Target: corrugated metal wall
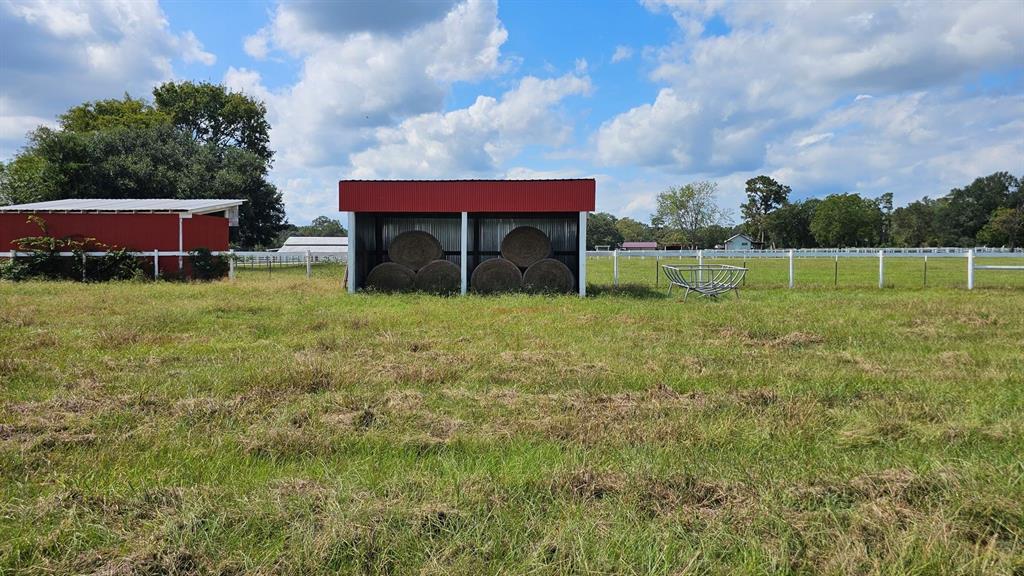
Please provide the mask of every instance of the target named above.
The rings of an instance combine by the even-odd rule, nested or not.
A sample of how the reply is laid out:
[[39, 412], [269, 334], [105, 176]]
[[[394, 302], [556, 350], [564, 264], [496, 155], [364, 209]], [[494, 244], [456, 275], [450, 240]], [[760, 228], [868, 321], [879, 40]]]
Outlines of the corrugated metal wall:
[[594, 179], [566, 179], [562, 180], [471, 180], [427, 181], [361, 181], [345, 180], [339, 182], [339, 209], [344, 212], [391, 213], [438, 213], [442, 212], [499, 213], [547, 213], [593, 211], [595, 207], [596, 183]]
[[[460, 264], [461, 215], [432, 214], [357, 213], [354, 243], [349, 249], [356, 254], [356, 286], [363, 287], [367, 273], [376, 265], [389, 259], [386, 253], [391, 241], [400, 233], [412, 230], [421, 230], [431, 233], [440, 241], [446, 258], [456, 264]], [[470, 214], [468, 232], [469, 274], [481, 261], [499, 256], [501, 242], [510, 231], [519, 226], [533, 226], [545, 232], [552, 241], [553, 257], [565, 263], [574, 275], [578, 277], [578, 237], [579, 217], [577, 213], [554, 213], [541, 216], [535, 213], [522, 214]], [[479, 236], [479, 248], [475, 242]]]

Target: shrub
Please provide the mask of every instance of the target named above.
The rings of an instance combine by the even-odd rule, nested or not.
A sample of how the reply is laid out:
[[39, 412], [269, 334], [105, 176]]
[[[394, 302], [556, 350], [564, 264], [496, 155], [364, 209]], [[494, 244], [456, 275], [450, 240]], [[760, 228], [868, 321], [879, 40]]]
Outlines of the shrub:
[[193, 278], [197, 280], [215, 280], [227, 276], [229, 269], [229, 263], [227, 258], [217, 255], [213, 255], [209, 249], [203, 248], [198, 248], [189, 252], [191, 260]]

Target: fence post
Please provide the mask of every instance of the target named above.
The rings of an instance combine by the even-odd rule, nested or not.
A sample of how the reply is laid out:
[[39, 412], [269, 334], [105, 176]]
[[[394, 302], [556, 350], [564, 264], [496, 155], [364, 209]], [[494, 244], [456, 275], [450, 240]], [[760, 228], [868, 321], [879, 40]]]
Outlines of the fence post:
[[788, 253], [788, 265], [789, 279], [789, 283], [788, 287], [793, 290], [794, 286], [794, 250], [790, 249]]
[[307, 279], [311, 278], [312, 266], [311, 254], [310, 250], [306, 250], [305, 257], [306, 271], [306, 275]]
[[236, 276], [236, 263], [235, 258], [234, 251], [233, 249], [229, 251], [229, 280], [234, 280]]
[[924, 259], [924, 286], [927, 286], [927, 282], [928, 262], [928, 256], [929, 255], [925, 254]]
[[879, 288], [884, 288], [884, 250], [879, 250], [878, 257], [879, 255]]
[[660, 256], [656, 255], [656, 289], [660, 284]]
[[838, 288], [838, 266], [839, 258], [838, 254], [835, 255], [834, 274], [834, 288]]
[[618, 254], [619, 252], [617, 248], [613, 253], [613, 285], [617, 288], [619, 284], [618, 279]]
[[974, 250], [970, 249], [967, 253], [967, 289], [971, 291], [974, 287], [974, 271], [975, 273], [974, 264]]
[[154, 266], [154, 280], [157, 280], [159, 277], [159, 250], [154, 250], [153, 256]]
[[86, 282], [87, 277], [86, 270], [86, 264], [87, 254], [83, 250], [81, 260], [82, 258], [82, 282]]
[[703, 270], [699, 267], [703, 266], [703, 250], [698, 250], [698, 282], [702, 282]]

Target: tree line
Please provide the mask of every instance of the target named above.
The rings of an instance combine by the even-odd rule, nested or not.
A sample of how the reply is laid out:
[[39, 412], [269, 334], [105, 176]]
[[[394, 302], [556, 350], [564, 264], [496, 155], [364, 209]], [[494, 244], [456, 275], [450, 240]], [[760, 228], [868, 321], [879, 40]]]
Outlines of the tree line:
[[867, 247], [992, 246], [1014, 248], [1024, 245], [1024, 176], [1018, 178], [1004, 171], [982, 177], [937, 199], [926, 197], [895, 209], [891, 192], [871, 199], [855, 193], [832, 194], [819, 199], [790, 200], [791, 188], [765, 175], [746, 180], [746, 200], [740, 207], [742, 223], [730, 225], [728, 214], [716, 203], [717, 183], [700, 181], [668, 189], [658, 195], [656, 210], [647, 223], [602, 212], [594, 213], [588, 222], [587, 241], [589, 250], [599, 246], [620, 246], [626, 241], [657, 241], [660, 245], [693, 248], [712, 248], [738, 233], [745, 233], [761, 248]]
[[79, 104], [59, 116], [57, 128], [40, 126], [29, 134], [27, 144], [9, 163], [0, 163], [0, 205], [77, 198], [112, 198], [243, 199], [238, 229], [232, 229], [232, 244], [246, 249], [274, 245], [279, 232], [288, 227], [282, 196], [267, 177], [273, 161], [273, 151], [269, 149], [269, 125], [263, 103], [214, 83], [168, 82], [154, 88], [152, 101], [128, 96]]

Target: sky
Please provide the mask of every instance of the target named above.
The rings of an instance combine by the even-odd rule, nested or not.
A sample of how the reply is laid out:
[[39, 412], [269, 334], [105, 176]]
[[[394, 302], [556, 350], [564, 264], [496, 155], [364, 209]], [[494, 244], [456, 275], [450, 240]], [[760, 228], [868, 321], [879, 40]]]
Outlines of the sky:
[[937, 195], [998, 170], [1024, 175], [1024, 1], [941, 2], [633, 1], [494, 2], [489, 0], [298, 2], [97, 1], [63, 2], [0, 0], [0, 160], [9, 160], [25, 143], [25, 134], [38, 125], [53, 125], [58, 114], [86, 100], [149, 95], [154, 86], [169, 79], [218, 82], [266, 102], [276, 157], [270, 178], [283, 193], [290, 222], [302, 224], [321, 214], [337, 217], [337, 180], [348, 178], [597, 178], [597, 210], [648, 220], [660, 191], [700, 179], [719, 184], [719, 203], [738, 222], [745, 180], [764, 173], [792, 187], [792, 200], [853, 191], [872, 198], [892, 191], [897, 204]]

